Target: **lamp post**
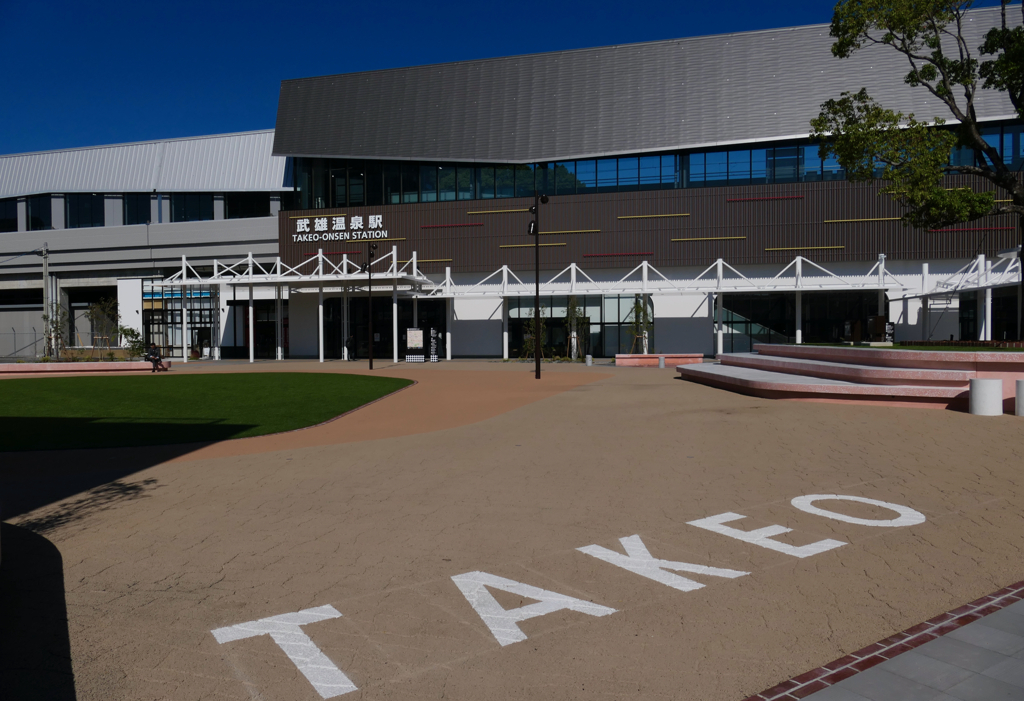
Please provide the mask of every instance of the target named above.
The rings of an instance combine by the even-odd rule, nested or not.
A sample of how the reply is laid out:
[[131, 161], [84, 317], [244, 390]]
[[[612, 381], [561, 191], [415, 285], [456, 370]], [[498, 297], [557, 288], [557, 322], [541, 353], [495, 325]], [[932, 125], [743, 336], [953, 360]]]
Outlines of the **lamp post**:
[[541, 354], [542, 344], [540, 336], [540, 300], [539, 267], [540, 258], [539, 251], [540, 242], [539, 237], [539, 205], [548, 203], [548, 197], [539, 193], [535, 189], [535, 205], [529, 209], [534, 216], [530, 224], [529, 233], [535, 237], [535, 296], [534, 319], [535, 361], [535, 379], [541, 379]]
[[368, 348], [369, 370], [373, 370], [373, 318], [372, 305], [372, 271], [371, 267], [377, 248], [377, 243], [371, 243], [368, 247], [368, 261], [363, 265], [363, 269], [368, 275], [368, 283], [367, 287], [368, 295], [368, 317], [369, 321], [368, 328]]

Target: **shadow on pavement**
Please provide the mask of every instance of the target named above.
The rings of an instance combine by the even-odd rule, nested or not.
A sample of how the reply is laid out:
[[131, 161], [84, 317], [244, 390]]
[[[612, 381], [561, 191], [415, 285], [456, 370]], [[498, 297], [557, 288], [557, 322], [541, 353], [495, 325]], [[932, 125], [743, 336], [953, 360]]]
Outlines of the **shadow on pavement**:
[[[107, 420], [51, 418], [15, 419], [4, 417], [4, 433], [30, 433], [25, 442], [59, 448], [68, 445], [68, 436], [96, 433], [90, 440], [95, 444], [136, 444], [142, 441], [191, 441], [187, 443], [131, 447], [36, 450], [0, 453], [0, 517], [7, 520], [86, 491], [78, 500], [58, 506], [55, 510], [38, 515], [24, 524], [39, 532], [45, 532], [107, 507], [114, 502], [138, 497], [153, 487], [152, 481], [126, 482], [125, 478], [136, 472], [173, 459], [211, 443], [232, 438], [252, 427], [247, 425], [214, 422], [192, 423], [122, 422]], [[15, 439], [6, 438], [3, 443], [10, 446]]]
[[0, 686], [3, 699], [23, 699], [64, 701], [76, 698], [70, 650], [62, 560], [59, 550], [46, 538], [25, 528], [3, 523], [0, 527], [0, 651]]

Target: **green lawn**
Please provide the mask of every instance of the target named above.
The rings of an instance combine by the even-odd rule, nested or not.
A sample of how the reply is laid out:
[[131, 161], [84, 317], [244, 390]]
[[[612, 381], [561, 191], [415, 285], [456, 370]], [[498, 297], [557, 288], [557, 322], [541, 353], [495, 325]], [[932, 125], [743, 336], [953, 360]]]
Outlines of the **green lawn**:
[[158, 445], [219, 440], [269, 434], [318, 424], [411, 384], [409, 380], [358, 375], [299, 373], [239, 373], [232, 374], [116, 376], [13, 379], [0, 381], [0, 451]]

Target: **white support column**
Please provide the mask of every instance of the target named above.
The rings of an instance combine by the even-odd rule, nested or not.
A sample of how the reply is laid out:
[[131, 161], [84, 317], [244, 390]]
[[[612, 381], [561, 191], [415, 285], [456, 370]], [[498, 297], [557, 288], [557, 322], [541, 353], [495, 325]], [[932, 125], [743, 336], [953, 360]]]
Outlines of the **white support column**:
[[[189, 359], [188, 328], [188, 287], [184, 284], [180, 287], [181, 293], [182, 331], [182, 340], [183, 362], [187, 363]], [[182, 255], [182, 259], [181, 278], [183, 284], [187, 280], [187, 265], [186, 256]]]
[[803, 321], [802, 298], [802, 292], [798, 290], [795, 294], [796, 332], [795, 340], [796, 344], [802, 344], [802, 329]]
[[274, 288], [275, 294], [275, 360], [282, 360], [282, 344], [281, 313], [282, 308], [281, 299], [281, 286], [276, 284]]
[[989, 341], [993, 340], [992, 319], [992, 288], [986, 288], [984, 291], [984, 323], [985, 335], [984, 340]]
[[254, 294], [253, 285], [250, 283], [248, 290], [248, 315], [249, 319], [248, 332], [249, 360], [250, 363], [254, 363]]
[[723, 296], [721, 292], [717, 292], [715, 300], [716, 300], [716, 355], [724, 353], [723, 325], [722, 323], [723, 311]]
[[318, 330], [319, 352], [319, 362], [324, 363], [324, 316], [323, 293], [323, 283], [321, 282], [318, 287]]
[[346, 361], [350, 360], [348, 352], [347, 342], [350, 334], [349, 327], [349, 287], [345, 286], [343, 289], [343, 346], [343, 359]]
[[795, 340], [796, 344], [802, 344], [802, 329], [803, 321], [802, 298], [802, 258], [798, 256], [795, 261], [795, 285], [797, 289], [795, 296], [796, 327], [795, 332]]
[[451, 332], [453, 321], [453, 299], [449, 296], [446, 300], [447, 313], [446, 334], [446, 360], [452, 360], [452, 330]]
[[509, 359], [509, 344], [508, 339], [509, 333], [508, 329], [509, 323], [508, 298], [502, 298], [502, 337], [503, 357], [504, 361]]
[[398, 286], [397, 271], [396, 269], [396, 275], [393, 280], [392, 309], [392, 324], [393, 346], [393, 362], [397, 364], [399, 360], [398, 310], [397, 290]]
[[724, 343], [722, 318], [723, 316], [723, 298], [721, 289], [722, 285], [724, 272], [723, 265], [723, 259], [719, 258], [716, 264], [717, 292], [715, 297], [716, 305], [716, 355], [721, 355], [724, 351]]
[[[572, 263], [570, 267], [570, 294], [575, 295], [576, 291], [577, 273], [577, 267], [575, 263]], [[646, 280], [646, 260], [645, 262], [645, 282]], [[505, 280], [507, 284], [507, 266], [506, 269], [506, 276]], [[645, 286], [646, 289], [646, 283]]]
[[921, 286], [922, 293], [921, 302], [921, 308], [919, 312], [921, 327], [921, 341], [929, 340], [930, 334], [929, 303], [929, 299], [926, 295], [930, 291], [929, 264], [927, 262], [922, 263]]

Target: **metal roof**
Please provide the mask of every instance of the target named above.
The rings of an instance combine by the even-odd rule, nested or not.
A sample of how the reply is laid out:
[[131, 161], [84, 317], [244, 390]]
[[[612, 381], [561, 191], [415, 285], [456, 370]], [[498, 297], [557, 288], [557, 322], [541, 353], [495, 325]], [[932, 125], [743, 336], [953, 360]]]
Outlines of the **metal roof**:
[[279, 191], [292, 189], [290, 172], [286, 173], [286, 158], [272, 155], [273, 130], [249, 132], [0, 156], [0, 198], [42, 193], [111, 192]]
[[[905, 86], [906, 60], [888, 47], [866, 47], [849, 60], [833, 58], [828, 24], [798, 27], [291, 80], [282, 82], [274, 147], [276, 155], [349, 157], [525, 163], [801, 137], [809, 134], [809, 123], [825, 100], [864, 87], [887, 107], [914, 113], [919, 119], [948, 118], [948, 111], [924, 89]], [[976, 105], [983, 119], [1014, 118], [1014, 111], [1004, 94], [980, 90]], [[998, 23], [999, 8], [983, 8], [969, 12], [965, 32], [970, 46], [977, 47], [985, 30]]]

